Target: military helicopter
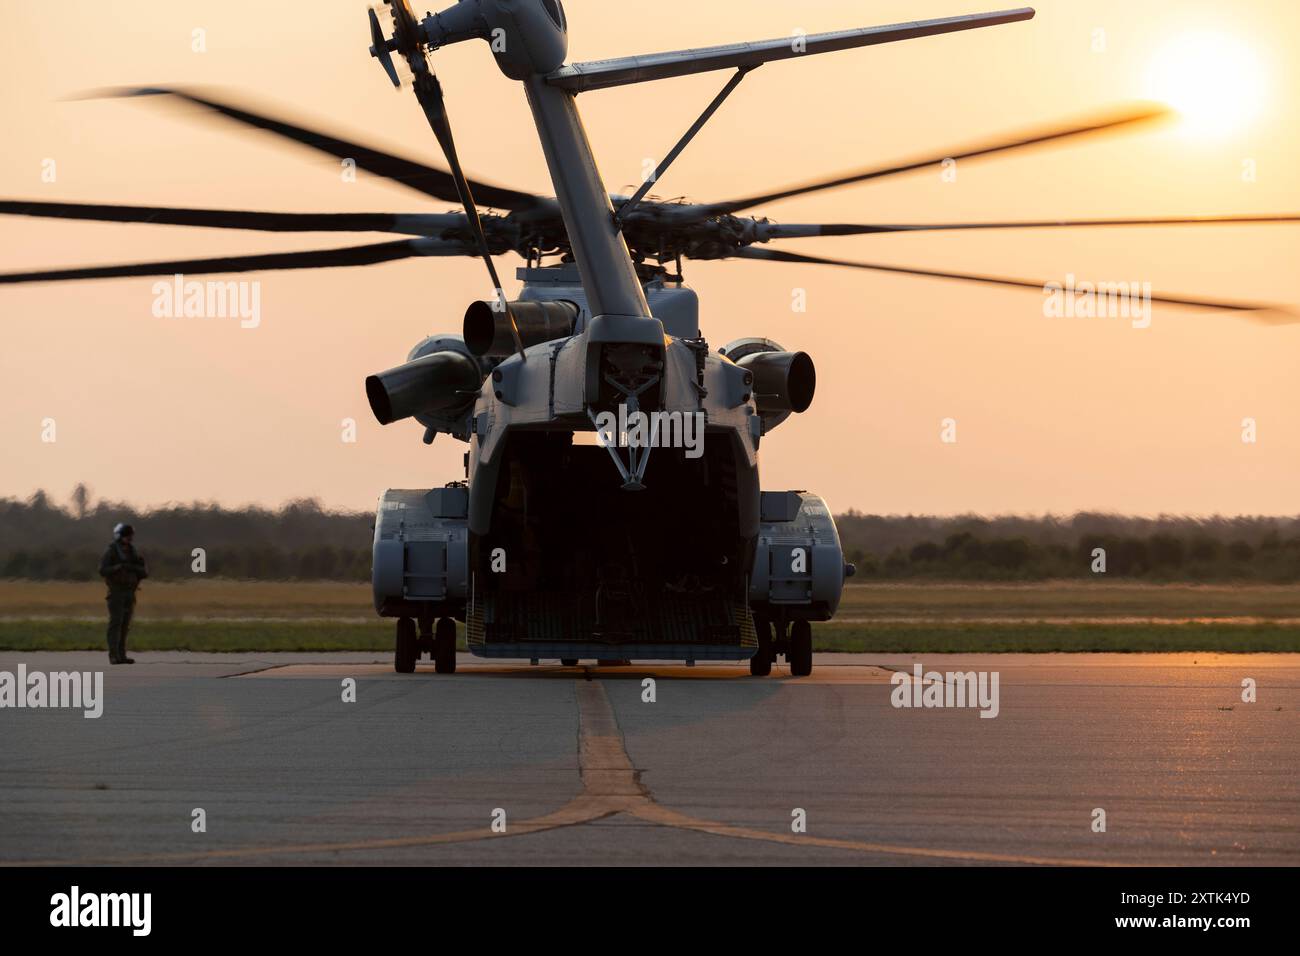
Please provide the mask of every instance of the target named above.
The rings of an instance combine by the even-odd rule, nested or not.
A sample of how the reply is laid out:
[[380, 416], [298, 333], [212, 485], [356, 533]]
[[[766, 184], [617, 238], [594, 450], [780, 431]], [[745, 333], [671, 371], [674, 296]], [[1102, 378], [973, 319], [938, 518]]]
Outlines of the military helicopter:
[[[683, 283], [682, 260], [737, 258], [837, 266], [1043, 290], [1044, 282], [826, 258], [759, 246], [781, 239], [897, 232], [1298, 221], [1300, 216], [1225, 216], [909, 224], [781, 224], [739, 213], [776, 200], [898, 175], [938, 164], [1089, 137], [1159, 120], [1167, 111], [1146, 105], [728, 201], [702, 204], [656, 200], [648, 192], [749, 72], [769, 62], [1030, 20], [1027, 8], [566, 65], [568, 22], [560, 0], [465, 0], [418, 20], [406, 0], [388, 0], [391, 31], [369, 10], [370, 52], [396, 87], [404, 64], [417, 100], [448, 162], [446, 171], [191, 91], [153, 87], [114, 91], [114, 95], [179, 98], [224, 118], [322, 151], [437, 200], [458, 202], [464, 211], [449, 213], [315, 214], [0, 200], [0, 214], [273, 231], [388, 232], [410, 238], [323, 250], [1, 274], [2, 283], [359, 266], [414, 257], [477, 256], [486, 264], [496, 299], [469, 304], [460, 334], [432, 335], [417, 343], [402, 364], [365, 379], [368, 403], [380, 424], [415, 419], [429, 444], [442, 432], [468, 444], [464, 478], [435, 489], [389, 489], [378, 499], [371, 580], [377, 612], [396, 619], [395, 669], [409, 674], [426, 651], [440, 674], [455, 672], [456, 621], [464, 621], [469, 651], [490, 658], [696, 661], [748, 659], [752, 675], [764, 676], [782, 653], [795, 677], [812, 673], [811, 622], [832, 619], [849, 575], [831, 509], [807, 490], [761, 491], [757, 457], [762, 438], [812, 402], [817, 378], [811, 357], [756, 335], [711, 350], [700, 329], [698, 297]], [[462, 170], [430, 52], [466, 40], [485, 40], [504, 75], [523, 84], [555, 192], [550, 198], [468, 179]], [[580, 92], [726, 69], [733, 72], [717, 95], [633, 195], [610, 195], [602, 181], [575, 102]], [[1251, 312], [1279, 311], [1263, 304], [1155, 294], [1156, 303]], [[511, 251], [525, 260], [518, 297], [507, 299], [493, 258]]]

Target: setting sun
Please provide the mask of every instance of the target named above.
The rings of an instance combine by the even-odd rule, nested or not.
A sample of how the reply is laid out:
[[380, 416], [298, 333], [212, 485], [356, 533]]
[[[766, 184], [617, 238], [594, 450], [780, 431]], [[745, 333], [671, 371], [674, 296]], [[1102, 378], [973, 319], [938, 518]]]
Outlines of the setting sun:
[[1147, 74], [1147, 93], [1151, 98], [1168, 103], [1180, 113], [1186, 130], [1197, 135], [1222, 135], [1244, 126], [1259, 114], [1265, 95], [1264, 75], [1258, 58], [1250, 47], [1233, 37], [1212, 31], [1178, 37], [1159, 50], [1153, 58]]

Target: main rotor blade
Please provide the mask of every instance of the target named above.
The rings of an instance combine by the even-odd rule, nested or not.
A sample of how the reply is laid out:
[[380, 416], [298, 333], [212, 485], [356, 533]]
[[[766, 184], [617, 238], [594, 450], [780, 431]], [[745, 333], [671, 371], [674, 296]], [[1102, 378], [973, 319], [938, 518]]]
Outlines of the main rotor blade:
[[[737, 250], [731, 257], [795, 263], [827, 265], [893, 273], [1032, 289], [1044, 293], [1050, 283], [980, 274], [957, 273], [827, 258], [771, 249], [749, 247]], [[1249, 312], [1273, 312], [1295, 319], [1295, 314], [1288, 308], [1273, 304], [1221, 300], [1152, 294], [1149, 301], [1172, 305]]]
[[[278, 135], [341, 159], [353, 159], [359, 168], [399, 183], [424, 194], [445, 201], [458, 201], [453, 176], [446, 171], [321, 132], [296, 125], [287, 121], [183, 90], [158, 87], [143, 87], [107, 91], [107, 95], [125, 97], [170, 95], [211, 110], [233, 121]], [[511, 189], [475, 182], [474, 189], [483, 203], [491, 207], [510, 210], [530, 207], [542, 201], [541, 197]]]
[[1068, 126], [1048, 127], [1027, 130], [1009, 137], [909, 160], [883, 167], [872, 167], [767, 193], [719, 203], [682, 207], [684, 213], [693, 212], [699, 218], [732, 213], [758, 205], [809, 193], [831, 189], [917, 170], [941, 163], [945, 160], [963, 160], [1052, 143], [1071, 138], [1080, 138], [1168, 117], [1173, 112], [1164, 107], [1146, 104], [1092, 117]]
[[0, 200], [0, 214], [93, 221], [143, 223], [278, 232], [386, 232], [435, 237], [445, 230], [467, 228], [467, 218], [461, 213], [436, 214], [346, 213], [290, 213], [155, 206]]
[[322, 250], [100, 266], [83, 267], [35, 272], [0, 274], [0, 284], [182, 274], [187, 275], [362, 266], [420, 256], [440, 256], [473, 254], [463, 243], [419, 238], [382, 243]]
[[887, 224], [791, 224], [757, 223], [755, 231], [760, 240], [888, 233], [962, 230], [1022, 229], [1083, 227], [1236, 224], [1300, 222], [1300, 214], [1242, 215], [1066, 220], [1042, 220], [966, 223]]

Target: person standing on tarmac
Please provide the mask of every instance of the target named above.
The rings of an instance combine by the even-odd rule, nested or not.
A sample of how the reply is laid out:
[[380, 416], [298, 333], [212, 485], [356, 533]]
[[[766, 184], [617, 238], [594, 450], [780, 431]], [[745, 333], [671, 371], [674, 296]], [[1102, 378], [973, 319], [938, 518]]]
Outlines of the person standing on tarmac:
[[108, 588], [107, 597], [109, 620], [107, 635], [108, 649], [111, 664], [133, 664], [134, 660], [126, 656], [126, 643], [135, 603], [135, 594], [140, 582], [148, 576], [144, 559], [133, 547], [134, 528], [129, 524], [119, 523], [113, 528], [114, 539], [100, 560], [99, 573], [105, 580]]

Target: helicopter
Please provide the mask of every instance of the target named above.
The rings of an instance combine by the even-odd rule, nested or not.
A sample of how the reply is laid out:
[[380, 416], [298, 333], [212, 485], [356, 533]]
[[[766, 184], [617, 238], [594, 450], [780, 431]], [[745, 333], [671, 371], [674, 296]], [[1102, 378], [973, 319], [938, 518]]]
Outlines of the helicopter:
[[[722, 202], [663, 201], [648, 193], [750, 71], [772, 62], [1031, 20], [1036, 11], [1023, 8], [566, 65], [569, 23], [561, 0], [463, 0], [420, 20], [405, 0], [386, 0], [390, 30], [369, 10], [370, 53], [396, 88], [401, 65], [448, 164], [444, 170], [195, 91], [156, 86], [111, 91], [106, 95], [179, 99], [232, 122], [356, 163], [357, 168], [461, 208], [449, 213], [302, 213], [2, 200], [0, 214], [283, 232], [382, 232], [406, 238], [321, 250], [0, 274], [0, 283], [362, 266], [408, 258], [466, 256], [483, 259], [496, 297], [468, 304], [459, 334], [432, 334], [414, 345], [403, 363], [365, 378], [368, 403], [379, 424], [415, 420], [427, 445], [442, 433], [466, 444], [463, 477], [431, 489], [387, 489], [379, 498], [374, 526], [372, 588], [376, 613], [395, 620], [394, 667], [409, 674], [427, 652], [437, 673], [455, 673], [457, 622], [464, 622], [467, 649], [478, 657], [607, 661], [748, 661], [751, 674], [766, 677], [781, 654], [794, 677], [812, 674], [812, 623], [832, 620], [854, 566], [845, 561], [831, 508], [813, 492], [761, 489], [758, 452], [764, 436], [812, 405], [817, 377], [811, 356], [756, 335], [711, 348], [702, 331], [698, 295], [683, 283], [682, 260], [744, 259], [833, 266], [1043, 290], [1034, 280], [827, 258], [767, 246], [784, 239], [940, 230], [982, 230], [1300, 221], [1300, 215], [1206, 216], [944, 223], [782, 224], [744, 213], [764, 203], [913, 172], [928, 167], [1131, 129], [1160, 120], [1170, 111], [1147, 104]], [[469, 179], [461, 168], [442, 90], [429, 56], [445, 45], [484, 40], [503, 74], [523, 85], [556, 195], [548, 197]], [[580, 93], [679, 76], [731, 70], [722, 89], [632, 194], [610, 194], [602, 180], [576, 104]], [[1159, 294], [1150, 302], [1251, 313], [1285, 312], [1268, 304]], [[520, 292], [508, 299], [494, 260], [509, 252], [522, 258]]]

